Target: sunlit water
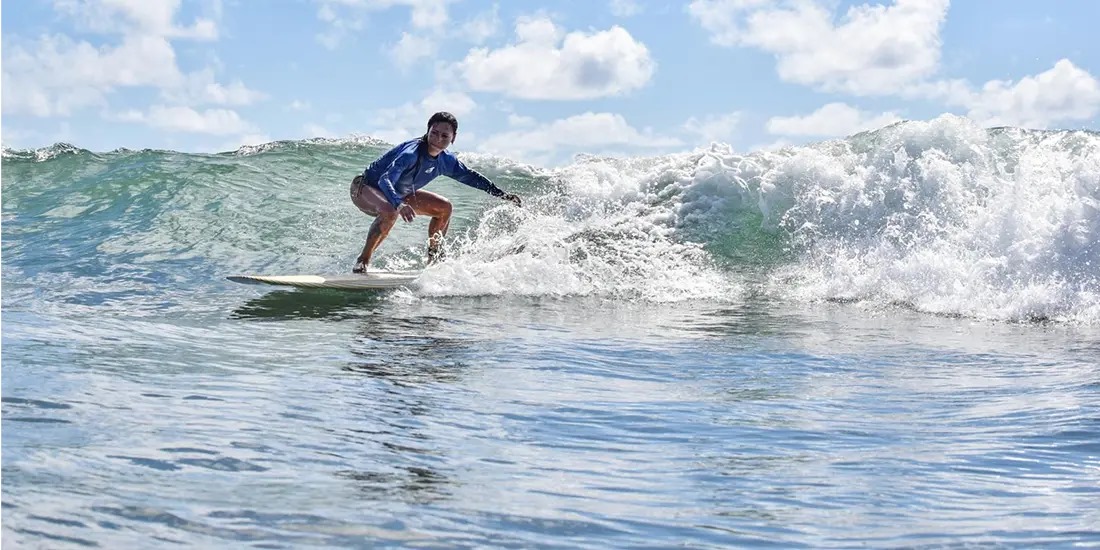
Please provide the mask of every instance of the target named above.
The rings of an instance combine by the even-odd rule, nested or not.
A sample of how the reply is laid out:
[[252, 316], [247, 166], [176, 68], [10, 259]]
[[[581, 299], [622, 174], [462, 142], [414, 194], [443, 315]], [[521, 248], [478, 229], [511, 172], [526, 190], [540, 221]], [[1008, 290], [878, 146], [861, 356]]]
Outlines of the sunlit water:
[[220, 306], [207, 298], [181, 318], [47, 322], [22, 313], [4, 315], [4, 536], [8, 544], [146, 546], [172, 541], [201, 546], [377, 545], [639, 547], [761, 545], [792, 546], [906, 546], [960, 542], [1041, 545], [1100, 542], [1100, 342], [1093, 331], [932, 317], [903, 311], [870, 312], [842, 304], [798, 308], [776, 303], [627, 305], [588, 300], [448, 299], [412, 300], [344, 293], [262, 291], [225, 287]]
[[[457, 204], [449, 258], [409, 289], [379, 292], [297, 291], [233, 284], [223, 276], [244, 273], [340, 272], [349, 269], [368, 225], [344, 197], [349, 177], [383, 146], [372, 142], [292, 143], [222, 155], [124, 151], [98, 154], [61, 146], [33, 152], [5, 152], [3, 172], [3, 539], [11, 547], [472, 547], [1060, 547], [1100, 545], [1100, 292], [1096, 270], [1100, 190], [1090, 176], [1100, 164], [1095, 135], [979, 130], [948, 117], [783, 153], [738, 156], [722, 148], [652, 159], [586, 159], [552, 172], [473, 155], [470, 163], [526, 198], [523, 211], [449, 183], [432, 184]], [[420, 267], [426, 223], [396, 228], [378, 262], [387, 268]]]

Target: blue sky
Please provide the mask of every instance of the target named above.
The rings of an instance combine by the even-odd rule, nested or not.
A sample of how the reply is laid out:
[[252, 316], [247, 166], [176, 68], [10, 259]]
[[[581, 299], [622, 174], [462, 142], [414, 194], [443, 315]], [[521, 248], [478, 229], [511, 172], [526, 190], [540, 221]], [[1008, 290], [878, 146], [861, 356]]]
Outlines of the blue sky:
[[565, 163], [575, 154], [646, 155], [686, 151], [721, 141], [741, 151], [824, 140], [886, 125], [899, 119], [929, 119], [948, 112], [970, 117], [982, 125], [1100, 129], [1100, 52], [1094, 37], [1100, 6], [1095, 0], [964, 2], [941, 0], [851, 1], [823, 0], [687, 0], [680, 2], [628, 0], [565, 0], [557, 2], [462, 0], [27, 0], [2, 4], [2, 138], [5, 148], [38, 147], [61, 141], [100, 152], [122, 147], [214, 152], [276, 140], [371, 135], [394, 143], [419, 134], [432, 111], [450, 110], [461, 120], [455, 150], [496, 154], [538, 166]]

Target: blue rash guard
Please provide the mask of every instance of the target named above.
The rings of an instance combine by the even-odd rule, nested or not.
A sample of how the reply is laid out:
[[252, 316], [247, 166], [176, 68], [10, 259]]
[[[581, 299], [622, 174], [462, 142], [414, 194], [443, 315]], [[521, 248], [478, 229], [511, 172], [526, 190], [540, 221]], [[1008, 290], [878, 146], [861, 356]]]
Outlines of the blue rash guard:
[[421, 137], [405, 142], [395, 147], [373, 162], [365, 170], [363, 176], [366, 183], [380, 190], [393, 207], [397, 208], [405, 197], [424, 187], [435, 178], [441, 175], [450, 177], [461, 183], [499, 197], [506, 194], [484, 176], [468, 168], [451, 153], [444, 150], [434, 158], [429, 155]]

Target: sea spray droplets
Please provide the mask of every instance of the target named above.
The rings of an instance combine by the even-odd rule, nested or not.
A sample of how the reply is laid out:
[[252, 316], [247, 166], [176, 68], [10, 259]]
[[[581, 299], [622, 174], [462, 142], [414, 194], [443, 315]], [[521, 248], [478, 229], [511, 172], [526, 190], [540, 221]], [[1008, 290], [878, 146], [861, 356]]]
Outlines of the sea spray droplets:
[[783, 220], [804, 253], [800, 260], [784, 269], [786, 283], [776, 290], [809, 298], [841, 299], [904, 304], [924, 311], [1006, 319], [1060, 319], [1095, 323], [1096, 298], [1100, 285], [1094, 265], [1100, 260], [1100, 211], [1083, 205], [1097, 205], [1097, 191], [1078, 183], [1098, 171], [1100, 141], [1095, 134], [1078, 132], [1073, 148], [1046, 132], [976, 130], [968, 120], [944, 116], [931, 122], [902, 124], [844, 142], [799, 150], [792, 158], [809, 157], [814, 172], [783, 178], [792, 161], [777, 165], [775, 180], [787, 182], [793, 202]]
[[667, 212], [633, 201], [617, 204], [563, 194], [532, 201], [522, 210], [502, 206], [492, 209], [472, 228], [459, 239], [459, 255], [451, 261], [429, 270], [422, 279], [421, 289], [424, 293], [447, 295], [601, 296], [621, 299], [665, 302], [692, 299], [726, 300], [737, 298], [739, 289], [711, 266], [707, 255], [698, 244], [673, 242]]

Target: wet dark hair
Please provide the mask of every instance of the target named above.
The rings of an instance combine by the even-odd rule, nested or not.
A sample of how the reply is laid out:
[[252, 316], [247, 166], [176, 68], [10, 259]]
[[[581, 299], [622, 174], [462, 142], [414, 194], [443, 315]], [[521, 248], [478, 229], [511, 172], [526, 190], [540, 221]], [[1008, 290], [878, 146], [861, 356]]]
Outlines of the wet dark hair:
[[448, 112], [437, 112], [430, 117], [427, 124], [427, 128], [429, 131], [432, 125], [441, 122], [449, 123], [452, 127], [455, 134], [458, 132], [458, 122], [455, 116]]

